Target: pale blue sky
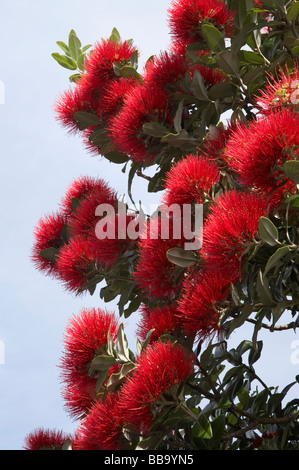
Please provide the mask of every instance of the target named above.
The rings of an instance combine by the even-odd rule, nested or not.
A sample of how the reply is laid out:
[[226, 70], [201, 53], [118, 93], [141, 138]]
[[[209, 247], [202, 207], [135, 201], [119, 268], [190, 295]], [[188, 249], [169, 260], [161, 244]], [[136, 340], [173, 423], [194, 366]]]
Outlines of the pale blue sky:
[[[66, 415], [61, 397], [58, 364], [62, 349], [62, 338], [68, 318], [83, 307], [103, 306], [110, 309], [114, 306], [102, 304], [97, 293], [92, 297], [72, 298], [58, 283], [36, 272], [29, 258], [32, 241], [33, 228], [41, 216], [54, 210], [72, 179], [83, 174], [104, 177], [121, 195], [126, 193], [127, 182], [119, 167], [109, 164], [104, 160], [87, 155], [79, 139], [67, 136], [55, 120], [52, 107], [58, 94], [68, 88], [69, 71], [58, 66], [51, 56], [51, 52], [58, 52], [57, 40], [66, 40], [70, 30], [75, 29], [83, 44], [93, 43], [102, 37], [108, 37], [115, 26], [124, 38], [133, 38], [141, 53], [141, 62], [145, 62], [151, 55], [167, 48], [170, 40], [166, 18], [169, 0], [152, 0], [148, 2], [133, 0], [94, 1], [62, 0], [58, 2], [0, 0], [1, 17], [0, 22], [1, 48], [0, 79], [5, 85], [5, 103], [0, 105], [1, 204], [0, 209], [1, 230], [0, 297], [0, 339], [5, 347], [5, 364], [0, 364], [0, 450], [22, 449], [25, 434], [40, 426], [72, 432], [77, 425]], [[275, 383], [289, 383], [298, 371], [298, 365], [290, 363], [291, 343], [297, 337], [289, 333], [278, 337], [267, 346], [263, 373]], [[146, 185], [140, 180], [133, 188], [136, 198], [144, 201], [148, 204], [157, 202], [157, 198], [146, 196]], [[133, 318], [127, 331], [131, 348], [135, 348], [134, 322]]]

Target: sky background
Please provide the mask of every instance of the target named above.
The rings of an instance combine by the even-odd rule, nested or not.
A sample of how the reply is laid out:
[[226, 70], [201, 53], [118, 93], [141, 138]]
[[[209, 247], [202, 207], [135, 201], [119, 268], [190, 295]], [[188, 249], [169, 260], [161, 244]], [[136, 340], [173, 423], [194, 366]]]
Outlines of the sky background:
[[[92, 44], [103, 37], [107, 38], [115, 26], [124, 40], [132, 37], [141, 54], [140, 66], [152, 55], [168, 48], [170, 40], [167, 19], [167, 10], [171, 0], [153, 0], [149, 2], [133, 0], [94, 1], [62, 0], [58, 2], [24, 0], [0, 0], [0, 42], [1, 46], [0, 79], [5, 89], [5, 102], [0, 105], [0, 147], [1, 165], [0, 244], [1, 250], [0, 273], [0, 346], [4, 345], [4, 357], [0, 364], [0, 450], [22, 450], [25, 435], [38, 427], [61, 429], [70, 434], [78, 426], [66, 413], [62, 399], [58, 365], [62, 350], [62, 338], [69, 318], [85, 307], [104, 307], [114, 311], [114, 304], [103, 304], [97, 292], [91, 297], [75, 298], [63, 290], [60, 284], [36, 271], [30, 259], [34, 227], [42, 216], [56, 210], [61, 199], [72, 180], [82, 175], [103, 177], [121, 196], [127, 192], [127, 176], [120, 172], [121, 166], [110, 164], [100, 157], [92, 157], [87, 154], [79, 138], [67, 136], [65, 130], [54, 120], [53, 105], [59, 94], [69, 88], [68, 78], [71, 72], [59, 66], [50, 55], [60, 51], [55, 41], [61, 40], [66, 42], [71, 29], [75, 30], [83, 45]], [[275, 385], [290, 383], [298, 371], [298, 361], [290, 358], [299, 347], [298, 338], [293, 332], [275, 335], [269, 333], [261, 335], [264, 340], [264, 359], [259, 371], [265, 380]], [[133, 195], [147, 206], [158, 202], [157, 195], [148, 195], [144, 181], [136, 180], [133, 186]], [[126, 328], [130, 349], [135, 349], [135, 331], [136, 317], [131, 317]], [[237, 344], [244, 338], [243, 331], [232, 336], [232, 345]], [[252, 331], [249, 331], [246, 339], [250, 339]]]

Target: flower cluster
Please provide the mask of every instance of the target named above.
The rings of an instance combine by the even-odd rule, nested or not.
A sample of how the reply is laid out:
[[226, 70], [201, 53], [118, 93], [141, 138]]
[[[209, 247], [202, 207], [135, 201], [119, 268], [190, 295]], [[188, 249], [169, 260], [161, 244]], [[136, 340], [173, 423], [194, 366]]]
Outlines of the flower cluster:
[[[77, 295], [83, 292], [94, 282], [101, 278], [112, 269], [122, 254], [129, 250], [135, 242], [128, 238], [117, 238], [118, 229], [117, 218], [118, 199], [116, 192], [110, 188], [106, 182], [100, 178], [93, 178], [82, 176], [72, 182], [63, 198], [56, 213], [42, 217], [35, 228], [32, 255], [32, 259], [37, 269], [56, 278], [70, 291]], [[105, 214], [96, 215], [96, 208], [102, 205], [115, 208], [116, 218]], [[97, 224], [102, 220], [105, 229], [103, 235], [99, 237], [97, 233]], [[128, 224], [135, 216], [127, 212], [123, 224]], [[110, 227], [115, 231], [115, 237], [109, 236]]]

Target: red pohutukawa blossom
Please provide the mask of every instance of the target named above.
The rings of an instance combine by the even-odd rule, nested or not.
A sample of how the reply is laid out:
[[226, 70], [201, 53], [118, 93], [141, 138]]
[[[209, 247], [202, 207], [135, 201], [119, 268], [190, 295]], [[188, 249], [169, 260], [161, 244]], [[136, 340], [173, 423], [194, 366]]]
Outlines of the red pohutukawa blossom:
[[94, 245], [84, 238], [79, 236], [70, 238], [69, 243], [64, 245], [61, 249], [57, 259], [57, 274], [62, 282], [66, 290], [78, 295], [84, 292], [86, 284], [95, 278], [99, 273], [97, 269], [97, 258]]
[[187, 72], [189, 67], [188, 60], [187, 62], [186, 58], [178, 54], [172, 52], [162, 51], [159, 56], [155, 56], [149, 61], [147, 63], [145, 68], [144, 79], [146, 83], [150, 83], [151, 85], [161, 87], [165, 87], [172, 91], [177, 90], [179, 86], [178, 84], [179, 80], [183, 78]]
[[79, 131], [78, 123], [74, 115], [78, 112], [82, 111], [95, 113], [95, 105], [88, 98], [77, 84], [75, 87], [66, 91], [58, 97], [54, 106], [54, 110], [57, 120], [67, 129], [70, 134], [78, 133]]
[[[99, 204], [103, 201], [114, 202], [116, 198], [116, 194], [103, 179], [99, 178], [92, 177], [84, 175], [80, 177], [73, 180], [62, 199], [60, 205], [60, 209], [62, 213], [68, 216], [72, 214], [74, 210], [74, 206], [77, 208], [79, 203], [83, 201], [87, 197], [94, 193], [99, 200]], [[76, 200], [74, 205], [74, 198]]]
[[[83, 309], [79, 315], [73, 317], [69, 322], [64, 335], [64, 349], [62, 357], [60, 361], [61, 377], [64, 385], [63, 392], [66, 408], [73, 417], [78, 418], [87, 413], [96, 400], [96, 384], [101, 372], [91, 371], [90, 366], [93, 359], [98, 355], [103, 354], [107, 354], [107, 344], [110, 338], [115, 341], [119, 324], [115, 315], [101, 309], [94, 309]], [[117, 371], [114, 365], [110, 373]]]
[[61, 450], [64, 444], [70, 437], [62, 431], [55, 430], [49, 429], [38, 428], [25, 436], [24, 445], [24, 449], [32, 451], [39, 450]]
[[118, 394], [109, 393], [103, 402], [100, 401], [95, 404], [86, 418], [81, 423], [76, 432], [73, 446], [74, 450], [122, 450], [126, 440], [123, 432], [123, 428], [125, 424], [124, 414], [124, 410], [120, 407]]
[[266, 198], [250, 192], [240, 192], [233, 190], [217, 197], [211, 209], [211, 213], [206, 218], [203, 229], [203, 245], [201, 251], [201, 255], [210, 269], [218, 271], [225, 281], [234, 282], [241, 278], [241, 268], [244, 261], [244, 252], [257, 233], [260, 216], [268, 216], [268, 208], [269, 202]]
[[[34, 231], [34, 241], [32, 251], [31, 258], [36, 268], [44, 273], [43, 274], [57, 276], [57, 262], [56, 262], [59, 251], [66, 241], [63, 232], [67, 220], [65, 216], [59, 212], [57, 212], [41, 218]], [[53, 250], [53, 254], [42, 256], [44, 255], [40, 253], [44, 250]]]
[[159, 340], [146, 348], [137, 361], [137, 368], [133, 370], [132, 374], [125, 382], [121, 390], [120, 405], [124, 411], [127, 422], [137, 429], [146, 434], [150, 425], [163, 409], [159, 403], [159, 399], [163, 397], [171, 401], [172, 399], [175, 407], [177, 404], [177, 398], [173, 388], [180, 385], [194, 373], [194, 357], [181, 346], [170, 341], [163, 342]]
[[[279, 111], [272, 111], [268, 116], [252, 122], [248, 126], [244, 125], [239, 125], [238, 129], [230, 138], [225, 151], [225, 156], [231, 167], [237, 174], [241, 182], [248, 187], [257, 189], [264, 195], [274, 191], [278, 198], [282, 197], [284, 193], [292, 192], [297, 188], [291, 179], [287, 179], [281, 167], [288, 160], [293, 160], [297, 158], [299, 146], [299, 116], [290, 108]], [[286, 182], [285, 186], [277, 187], [283, 178]]]
[[150, 144], [157, 141], [160, 144], [160, 139], [158, 140], [145, 134], [142, 128], [145, 123], [157, 121], [160, 123], [164, 121], [171, 122], [168, 106], [168, 99], [167, 92], [158, 87], [152, 87], [141, 84], [125, 96], [123, 108], [116, 117], [111, 122], [109, 126], [109, 133], [113, 142], [118, 149], [125, 154], [129, 155], [133, 161], [140, 162], [152, 162], [157, 154], [149, 152]]
[[228, 37], [234, 32], [234, 13], [226, 5], [224, 1], [220, 0], [172, 0], [168, 13], [169, 13], [169, 24], [171, 34], [175, 42], [180, 43], [186, 46], [196, 42], [205, 42], [201, 30], [201, 23], [204, 21], [211, 21], [219, 30], [223, 30]]
[[166, 174], [165, 191], [163, 198], [163, 202], [168, 205], [177, 204], [181, 205], [194, 203], [201, 204], [204, 198], [204, 194], [209, 192], [212, 186], [218, 182], [220, 178], [220, 174], [216, 165], [197, 155], [192, 155], [192, 154], [185, 157], [172, 167], [170, 171]]
[[[176, 225], [174, 219], [170, 213], [170, 217], [158, 216], [150, 220], [145, 231], [141, 236], [137, 246], [138, 254], [138, 261], [134, 273], [134, 277], [138, 286], [143, 292], [152, 297], [159, 299], [166, 299], [172, 300], [178, 293], [182, 273], [182, 269], [169, 261], [167, 257], [167, 251], [176, 247], [182, 247], [184, 240], [182, 233], [181, 220], [177, 221]], [[168, 227], [170, 231], [167, 233]]]
[[226, 278], [217, 270], [212, 271], [208, 269], [195, 270], [191, 269], [187, 275], [183, 282], [181, 298], [178, 303], [177, 313], [179, 322], [186, 334], [192, 337], [203, 339], [218, 331], [218, 327], [220, 314], [220, 310], [219, 306], [221, 301], [225, 300], [230, 290], [230, 281]]
[[149, 343], [156, 341], [163, 335], [171, 333], [175, 333], [179, 325], [178, 318], [176, 315], [176, 307], [172, 305], [165, 305], [152, 308], [148, 306], [143, 304], [139, 310], [140, 312], [140, 320], [138, 324], [137, 335], [143, 342], [151, 330], [155, 330], [151, 334]]
[[225, 148], [228, 141], [230, 137], [237, 128], [239, 124], [235, 121], [229, 121], [226, 127], [222, 124], [216, 128], [212, 129], [206, 137], [200, 149], [201, 154], [207, 159], [214, 162], [220, 168], [227, 168], [227, 162], [225, 159]]
[[101, 95], [104, 87], [113, 79], [117, 77], [114, 70], [114, 64], [119, 62], [123, 65], [128, 65], [131, 57], [137, 50], [135, 46], [129, 41], [112, 41], [111, 39], [105, 40], [103, 39], [95, 44], [90, 54], [86, 58], [84, 65], [84, 74], [80, 81], [80, 86], [92, 90], [98, 99]]
[[108, 83], [102, 96], [100, 104], [102, 119], [109, 122], [116, 116], [121, 109], [123, 105], [125, 96], [128, 92], [133, 90], [140, 83], [138, 79], [134, 77], [127, 78], [121, 77]]
[[256, 97], [259, 108], [262, 113], [266, 115], [270, 113], [273, 110], [280, 110], [289, 106], [294, 106], [299, 104], [299, 70], [296, 64], [294, 70], [290, 73], [289, 69], [284, 70], [281, 66], [278, 74], [277, 72], [275, 77], [269, 75], [267, 86], [261, 90], [259, 96]]

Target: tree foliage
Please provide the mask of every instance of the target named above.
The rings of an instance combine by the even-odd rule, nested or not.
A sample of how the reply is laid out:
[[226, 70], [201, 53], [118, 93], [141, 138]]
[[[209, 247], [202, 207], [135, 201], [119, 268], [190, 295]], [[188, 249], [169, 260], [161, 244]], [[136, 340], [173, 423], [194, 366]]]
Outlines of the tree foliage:
[[[42, 429], [26, 438], [26, 448], [120, 449], [208, 450], [299, 449], [298, 399], [288, 399], [288, 393], [298, 386], [299, 376], [280, 390], [275, 384], [267, 385], [255, 370], [263, 352], [262, 329], [279, 337], [281, 331], [298, 328], [299, 292], [298, 210], [299, 206], [299, 121], [298, 117], [299, 89], [299, 2], [283, 0], [250, 0], [204, 1], [174, 0], [169, 7], [170, 49], [148, 59], [142, 71], [138, 67], [139, 52], [132, 39], [123, 40], [117, 29], [113, 29], [110, 37], [84, 48], [74, 30], [69, 33], [68, 43], [57, 41], [62, 53], [51, 54], [58, 63], [72, 72], [70, 88], [61, 95], [55, 106], [57, 118], [69, 132], [80, 134], [87, 151], [105, 158], [127, 175], [129, 207], [104, 180], [87, 176], [78, 178], [70, 185], [55, 214], [42, 218], [35, 230], [35, 243], [32, 256], [37, 269], [61, 282], [66, 289], [77, 294], [98, 292], [102, 303], [118, 300], [119, 316], [102, 308], [85, 309], [70, 322], [65, 338], [61, 364], [66, 409], [78, 422], [78, 431], [63, 444]], [[191, 207], [190, 217], [194, 228], [196, 207], [201, 206], [203, 219], [202, 246], [192, 250], [183, 248], [195, 235], [175, 237], [176, 217], [164, 209], [172, 204]], [[132, 189], [133, 178], [143, 178], [149, 193], [161, 193], [161, 212], [147, 215], [135, 205]], [[139, 314], [136, 352], [129, 346], [121, 320]], [[230, 341], [232, 334], [246, 324], [252, 325], [252, 335], [232, 349]], [[171, 230], [167, 238], [160, 236], [164, 215]], [[105, 203], [114, 209], [113, 214], [97, 213], [97, 207]], [[95, 235], [104, 229], [115, 236], [103, 238]], [[150, 227], [156, 229], [157, 237], [151, 237]]]

